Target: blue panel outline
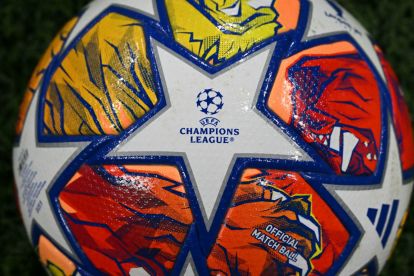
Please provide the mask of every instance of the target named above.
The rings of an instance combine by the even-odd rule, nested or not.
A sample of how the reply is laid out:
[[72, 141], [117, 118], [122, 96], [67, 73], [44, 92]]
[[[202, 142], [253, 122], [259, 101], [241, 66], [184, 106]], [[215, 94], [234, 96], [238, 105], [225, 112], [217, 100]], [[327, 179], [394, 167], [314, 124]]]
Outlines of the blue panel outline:
[[[208, 270], [206, 262], [206, 257], [211, 250], [214, 243], [217, 237], [238, 184], [242, 173], [247, 168], [272, 169], [292, 171], [292, 167], [298, 166], [297, 162], [288, 160], [261, 159], [251, 158], [239, 158], [236, 161], [220, 202], [210, 230], [208, 231], [206, 227], [196, 194], [190, 180], [189, 173], [187, 169], [183, 158], [175, 156], [153, 156], [149, 157], [141, 156], [124, 157], [104, 157], [89, 161], [85, 164], [92, 166], [109, 164], [114, 165], [137, 165], [152, 164], [169, 165], [177, 167], [182, 174], [183, 181], [190, 207], [193, 213], [194, 222], [189, 231], [187, 237], [177, 258], [176, 264], [170, 274], [173, 275], [178, 275], [186, 261], [188, 253], [191, 253], [200, 275], [208, 275]], [[349, 241], [339, 258], [331, 268], [327, 275], [335, 275], [339, 270], [360, 239], [361, 233], [358, 228], [329, 192], [323, 185], [323, 182], [319, 182], [302, 174], [304, 178], [330, 207], [340, 220], [349, 233], [350, 237]], [[55, 184], [49, 193], [57, 195], [53, 198], [52, 205], [58, 214], [58, 218], [68, 239], [74, 250], [83, 262], [83, 266], [89, 271], [96, 271], [76, 241], [76, 238], [71, 234], [70, 229], [63, 217], [63, 211], [59, 205], [58, 198], [61, 187]], [[73, 174], [65, 174], [58, 178], [57, 183], [61, 183], [65, 185], [71, 178]], [[300, 169], [305, 171], [314, 169], [313, 163], [302, 163]]]
[[[44, 75], [41, 79], [39, 83], [37, 88], [33, 89], [28, 87], [28, 88], [33, 95], [32, 101], [29, 103], [29, 107], [26, 112], [24, 116], [23, 125], [23, 127], [26, 122], [27, 116], [31, 105], [33, 104], [35, 96], [36, 90], [40, 90], [38, 93], [42, 90], [43, 84], [45, 80], [45, 76], [48, 74], [48, 70], [55, 61], [61, 54], [66, 43], [68, 38], [69, 38], [72, 33], [74, 29], [74, 27], [68, 32], [68, 33], [66, 37], [62, 37], [60, 34], [60, 38], [63, 42], [62, 50], [61, 48], [58, 53], [49, 53], [53, 56], [48, 66], [37, 73], [38, 75], [42, 73], [44, 73]], [[14, 142], [15, 145], [19, 145], [21, 138], [22, 131], [20, 134], [16, 135]], [[84, 11], [85, 10], [83, 10], [76, 15], [77, 19], [74, 26], [78, 23], [79, 22], [79, 18], [83, 15]], [[60, 30], [59, 30], [58, 34], [62, 31]], [[42, 54], [47, 54], [46, 52]]]
[[39, 242], [40, 236], [43, 236], [49, 240], [58, 250], [75, 264], [76, 268], [74, 275], [76, 275], [76, 273], [80, 273], [82, 275], [89, 276], [93, 276], [89, 272], [84, 269], [83, 269], [82, 265], [72, 258], [70, 256], [62, 247], [58, 245], [53, 238], [49, 236], [45, 230], [35, 221], [32, 224], [30, 234], [31, 232], [31, 240], [32, 244], [36, 246], [36, 250], [37, 249], [39, 248], [37, 247]]
[[[393, 83], [389, 83], [386, 77], [387, 76], [385, 76], [385, 80], [381, 79], [381, 81], [384, 85], [386, 90], [385, 97], [385, 101], [390, 104], [389, 105], [389, 111], [392, 117], [394, 117], [394, 112], [392, 104], [392, 94], [390, 90], [389, 91], [388, 86], [393, 86], [394, 84]], [[403, 177], [404, 181], [408, 181], [412, 178], [414, 178], [414, 164], [413, 167], [407, 169], [403, 171]], [[382, 66], [381, 58], [386, 59], [384, 60], [388, 61], [387, 60], [384, 53], [382, 54], [382, 58], [381, 57], [380, 52], [379, 54], [376, 50], [376, 54], [378, 59]], [[393, 119], [391, 122], [395, 130], [396, 130], [396, 126]], [[377, 45], [379, 47], [377, 43], [372, 41], [374, 39], [371, 39], [373, 46]], [[400, 156], [400, 161], [401, 167], [403, 167], [402, 160]], [[398, 144], [398, 150], [401, 155], [400, 149]], [[385, 74], [385, 68], [382, 68], [383, 72], [384, 70], [384, 76]], [[399, 144], [400, 142], [397, 138], [397, 143]], [[400, 87], [397, 87], [397, 93], [399, 88]], [[407, 103], [406, 100], [405, 103]]]

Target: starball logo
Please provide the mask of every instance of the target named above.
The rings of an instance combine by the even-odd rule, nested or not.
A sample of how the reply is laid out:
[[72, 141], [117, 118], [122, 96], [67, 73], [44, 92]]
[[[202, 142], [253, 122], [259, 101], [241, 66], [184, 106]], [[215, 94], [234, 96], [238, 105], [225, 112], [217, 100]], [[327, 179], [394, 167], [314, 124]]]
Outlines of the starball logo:
[[199, 120], [201, 127], [184, 127], [179, 130], [180, 134], [184, 136], [188, 136], [191, 144], [228, 144], [235, 141], [236, 137], [240, 135], [240, 130], [237, 128], [225, 128], [219, 127], [221, 121], [217, 118], [215, 116], [220, 113], [224, 106], [224, 97], [220, 92], [212, 89], [205, 89], [196, 96], [196, 108], [207, 117], [204, 117]]

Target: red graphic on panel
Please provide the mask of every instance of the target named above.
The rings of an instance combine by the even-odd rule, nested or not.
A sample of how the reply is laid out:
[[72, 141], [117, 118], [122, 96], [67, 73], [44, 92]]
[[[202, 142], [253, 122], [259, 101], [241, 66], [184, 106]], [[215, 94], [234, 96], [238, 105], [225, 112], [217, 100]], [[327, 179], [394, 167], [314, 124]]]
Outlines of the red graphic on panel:
[[234, 197], [216, 241], [208, 258], [208, 267], [213, 275], [325, 275], [341, 255], [350, 239], [350, 234], [328, 205], [318, 194], [298, 173], [275, 170], [264, 170], [248, 169], [244, 173], [235, 193]]
[[186, 237], [193, 219], [180, 174], [177, 168], [169, 166], [117, 166], [113, 165], [97, 166], [90, 166], [84, 165], [67, 184], [59, 195], [59, 201], [65, 221], [78, 244], [89, 260], [96, 268], [104, 273], [112, 275], [128, 275], [132, 269], [140, 268], [145, 270], [152, 275], [165, 275], [172, 269]]
[[381, 61], [387, 81], [392, 103], [393, 119], [400, 152], [403, 170], [408, 170], [414, 168], [414, 134], [409, 109], [405, 101], [403, 91], [401, 88], [397, 77], [389, 62], [385, 58], [378, 46], [376, 49]]
[[268, 100], [268, 108], [287, 123], [297, 129], [305, 141], [313, 145], [322, 157], [327, 161], [337, 174], [364, 175], [369, 175], [375, 172], [379, 158], [379, 152], [381, 136], [381, 114], [380, 93], [377, 81], [371, 69], [352, 44], [345, 42], [332, 43], [334, 44], [320, 46], [303, 51], [283, 61], [275, 83]]

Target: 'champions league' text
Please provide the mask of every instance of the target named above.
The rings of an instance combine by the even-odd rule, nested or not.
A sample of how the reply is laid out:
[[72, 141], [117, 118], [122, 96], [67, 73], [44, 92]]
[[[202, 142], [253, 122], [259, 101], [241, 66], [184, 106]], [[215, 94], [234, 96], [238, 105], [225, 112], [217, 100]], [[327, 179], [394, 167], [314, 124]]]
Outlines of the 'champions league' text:
[[240, 135], [240, 129], [222, 128], [181, 128], [179, 131], [181, 135], [189, 136], [190, 143], [199, 144], [228, 144], [234, 141], [236, 136]]

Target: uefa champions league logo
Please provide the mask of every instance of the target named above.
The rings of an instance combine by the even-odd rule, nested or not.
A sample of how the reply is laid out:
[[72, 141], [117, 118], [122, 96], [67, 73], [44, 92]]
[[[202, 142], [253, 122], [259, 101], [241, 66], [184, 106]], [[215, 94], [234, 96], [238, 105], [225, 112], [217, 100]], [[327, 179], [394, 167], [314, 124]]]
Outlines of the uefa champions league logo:
[[[196, 105], [198, 109], [203, 113], [210, 116], [218, 114], [222, 110], [224, 105], [223, 96], [221, 93], [212, 89], [206, 89], [197, 95], [196, 101]], [[201, 118], [200, 122], [203, 127], [210, 125], [217, 127], [220, 122], [217, 118], [211, 117], [206, 117], [202, 119]]]
[[189, 136], [190, 143], [195, 144], [228, 144], [234, 142], [236, 137], [240, 135], [240, 129], [234, 128], [218, 127], [221, 121], [215, 117], [224, 107], [224, 97], [219, 91], [209, 88], [210, 89], [205, 89], [197, 94], [196, 99], [196, 107], [199, 111], [208, 116], [198, 120], [202, 127], [184, 127], [179, 130], [180, 134], [184, 136]]
[[196, 103], [199, 110], [207, 115], [215, 115], [219, 113], [222, 109], [224, 105], [223, 99], [223, 95], [219, 92], [212, 89], [205, 89], [205, 90], [199, 93], [197, 97], [197, 101]]

